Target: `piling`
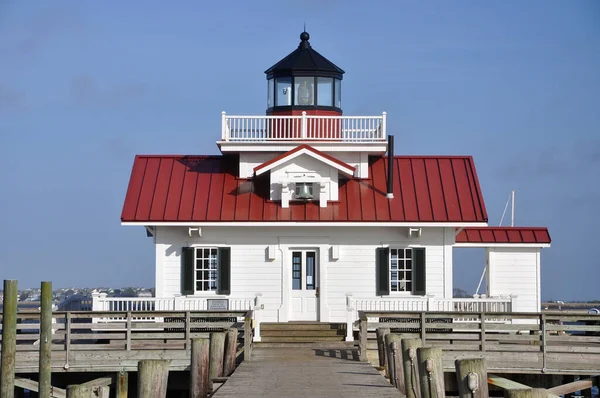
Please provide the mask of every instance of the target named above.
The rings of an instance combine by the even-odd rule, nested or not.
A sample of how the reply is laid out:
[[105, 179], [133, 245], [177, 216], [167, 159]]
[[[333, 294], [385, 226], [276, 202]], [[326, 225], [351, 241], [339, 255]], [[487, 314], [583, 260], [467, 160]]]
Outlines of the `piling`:
[[459, 397], [462, 398], [486, 398], [489, 396], [486, 365], [484, 358], [479, 358], [475, 359], [463, 359], [455, 361], [455, 365]]
[[237, 328], [229, 328], [226, 335], [225, 346], [225, 352], [223, 374], [225, 376], [230, 376], [234, 372], [236, 364], [237, 344], [238, 336], [238, 332]]
[[128, 396], [128, 373], [124, 371], [120, 371], [122, 372], [117, 373], [115, 377], [115, 382], [116, 398], [127, 398]]
[[[401, 337], [399, 334], [389, 333], [384, 336], [386, 361], [387, 365], [386, 370], [391, 384], [398, 388], [403, 394], [405, 391], [405, 387], [403, 369], [402, 364], [400, 347], [401, 343]], [[394, 344], [395, 343], [396, 349], [394, 352]]]
[[50, 398], [52, 389], [51, 382], [51, 356], [52, 334], [52, 282], [46, 281], [41, 283], [41, 300], [40, 323], [39, 367], [39, 398]]
[[79, 385], [69, 385], [67, 388], [66, 393], [66, 397], [69, 398], [88, 398], [92, 397], [93, 391], [91, 386]]
[[209, 389], [213, 390], [213, 379], [218, 377], [222, 377], [223, 373], [224, 348], [225, 342], [225, 332], [212, 332], [210, 335], [210, 349], [209, 356], [210, 354], [209, 375]]
[[445, 392], [444, 375], [442, 361], [442, 349], [435, 347], [422, 347], [417, 349], [417, 355], [419, 372], [421, 387], [421, 398], [445, 398]]
[[548, 398], [548, 392], [546, 389], [536, 388], [530, 389], [513, 389], [505, 390], [504, 394], [505, 398]]
[[407, 398], [420, 398], [420, 387], [418, 366], [417, 351], [422, 345], [422, 341], [419, 339], [401, 339], [401, 347], [403, 367], [403, 371], [405, 382], [405, 393]]
[[387, 359], [385, 347], [385, 335], [391, 332], [389, 328], [377, 328], [376, 331], [378, 351], [379, 362], [379, 366], [385, 366], [387, 370]]
[[210, 342], [208, 338], [194, 338], [192, 341], [191, 355], [190, 398], [205, 398], [208, 396], [209, 388], [209, 356]]
[[138, 362], [138, 396], [146, 398], [166, 398], [170, 361], [171, 360], [142, 360]]
[[0, 388], [0, 398], [14, 398], [16, 347], [17, 302], [18, 294], [17, 280], [4, 280], [4, 294], [3, 309], [2, 332], [1, 371]]

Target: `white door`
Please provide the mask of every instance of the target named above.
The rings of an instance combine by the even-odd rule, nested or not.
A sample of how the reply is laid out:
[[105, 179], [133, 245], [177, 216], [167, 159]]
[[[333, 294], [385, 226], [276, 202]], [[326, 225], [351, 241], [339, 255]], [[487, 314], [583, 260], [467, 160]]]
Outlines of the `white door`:
[[292, 279], [291, 302], [292, 307], [290, 320], [317, 321], [319, 304], [318, 293], [319, 288], [317, 252], [314, 250], [293, 250], [291, 254], [291, 264], [292, 270], [291, 275]]

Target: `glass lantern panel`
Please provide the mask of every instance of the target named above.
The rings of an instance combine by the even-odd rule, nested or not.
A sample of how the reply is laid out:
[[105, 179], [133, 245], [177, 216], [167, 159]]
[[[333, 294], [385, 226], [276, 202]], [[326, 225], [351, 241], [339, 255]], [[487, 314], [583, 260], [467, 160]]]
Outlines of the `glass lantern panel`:
[[291, 77], [285, 77], [281, 78], [276, 78], [276, 106], [282, 106], [291, 105], [292, 94], [291, 91], [292, 85], [292, 81]]
[[339, 79], [334, 79], [335, 81], [335, 97], [334, 106], [341, 109], [341, 80]]
[[317, 105], [324, 106], [333, 106], [333, 78], [317, 77]]
[[294, 105], [307, 106], [314, 105], [314, 77], [295, 77], [294, 83], [295, 87], [295, 100]]
[[268, 96], [267, 107], [270, 108], [274, 106], [274, 79], [268, 79]]

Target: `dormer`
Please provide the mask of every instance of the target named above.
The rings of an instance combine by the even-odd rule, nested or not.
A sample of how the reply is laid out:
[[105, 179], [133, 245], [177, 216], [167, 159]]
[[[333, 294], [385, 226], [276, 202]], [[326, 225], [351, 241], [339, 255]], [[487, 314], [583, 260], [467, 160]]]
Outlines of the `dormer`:
[[[254, 168], [302, 145], [306, 145], [323, 154], [337, 159], [354, 168], [354, 178], [368, 178], [368, 156], [381, 156], [387, 151], [386, 112], [373, 116], [344, 116], [341, 107], [342, 90], [341, 83], [345, 72], [314, 49], [309, 42], [310, 36], [306, 31], [300, 34], [300, 42], [297, 48], [265, 71], [267, 82], [267, 104], [266, 115], [246, 116], [233, 116], [222, 112], [222, 127], [221, 138], [217, 143], [222, 153], [234, 153], [239, 155], [239, 178], [251, 178], [254, 174]], [[304, 187], [307, 193], [310, 188]]]
[[351, 179], [354, 175], [356, 168], [335, 158], [317, 150], [305, 144], [269, 160], [254, 168], [255, 177], [269, 172], [270, 186], [270, 200], [280, 201], [283, 208], [289, 207], [290, 201], [314, 201], [319, 203], [320, 207], [327, 207], [328, 202], [338, 200], [339, 175], [341, 175]]

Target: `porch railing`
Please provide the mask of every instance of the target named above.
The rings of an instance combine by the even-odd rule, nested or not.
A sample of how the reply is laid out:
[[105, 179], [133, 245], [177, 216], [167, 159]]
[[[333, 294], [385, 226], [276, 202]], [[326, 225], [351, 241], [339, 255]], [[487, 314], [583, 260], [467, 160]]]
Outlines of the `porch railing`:
[[362, 143], [369, 142], [386, 142], [386, 112], [379, 116], [326, 116], [308, 115], [304, 112], [297, 116], [288, 115], [284, 116], [230, 116], [222, 112], [222, 141], [229, 142], [271, 142], [304, 140], [323, 141], [356, 142]]
[[[431, 296], [423, 297], [403, 297], [384, 299], [360, 299], [352, 300], [352, 296], [348, 295], [350, 298], [349, 304], [353, 307], [354, 311], [433, 311], [438, 312], [442, 311], [465, 312], [511, 312], [513, 309], [513, 303], [517, 296], [491, 297], [465, 298], [436, 298]], [[355, 314], [355, 320], [359, 316]]]
[[[134, 312], [141, 311], [204, 311], [208, 310], [208, 302], [209, 298], [189, 297], [177, 296], [170, 298], [142, 297], [107, 297], [106, 293], [92, 293], [92, 298], [93, 302], [92, 311], [112, 311], [116, 312], [125, 311], [130, 311]], [[254, 300], [250, 299], [228, 299], [228, 311], [241, 311], [253, 309], [254, 305]]]

